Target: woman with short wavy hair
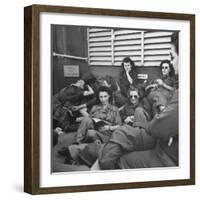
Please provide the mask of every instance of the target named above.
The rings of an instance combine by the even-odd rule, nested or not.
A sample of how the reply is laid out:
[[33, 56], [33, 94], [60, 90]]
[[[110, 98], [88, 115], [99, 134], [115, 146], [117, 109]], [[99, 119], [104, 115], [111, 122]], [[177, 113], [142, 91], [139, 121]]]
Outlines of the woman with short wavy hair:
[[120, 75], [119, 85], [122, 93], [126, 98], [128, 89], [132, 84], [132, 86], [136, 86], [137, 80], [137, 75], [135, 69], [135, 65], [133, 61], [132, 61], [130, 57], [125, 57], [122, 62], [122, 71]]

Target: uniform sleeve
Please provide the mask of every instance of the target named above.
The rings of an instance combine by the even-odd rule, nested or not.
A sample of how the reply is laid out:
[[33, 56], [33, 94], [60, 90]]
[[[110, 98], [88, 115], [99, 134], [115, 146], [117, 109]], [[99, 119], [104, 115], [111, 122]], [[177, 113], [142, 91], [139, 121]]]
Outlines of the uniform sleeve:
[[136, 86], [137, 82], [137, 75], [135, 71], [131, 71], [133, 72], [130, 74], [133, 81], [132, 85], [135, 86]]
[[[91, 99], [87, 101], [86, 104], [88, 109], [90, 109], [93, 105], [97, 104], [97, 98], [94, 96], [90, 98]], [[88, 99], [89, 99], [89, 98], [88, 97]]]
[[168, 139], [178, 134], [178, 93], [176, 90], [171, 101], [161, 113], [155, 115], [153, 119], [149, 122], [148, 127], [148, 132], [153, 136], [164, 141], [170, 140]]
[[66, 101], [70, 101], [71, 103], [76, 104], [80, 99], [81, 98], [83, 97], [83, 91], [81, 89], [73, 87], [74, 86], [69, 86], [71, 87], [67, 88], [61, 92], [59, 96], [61, 97], [59, 98], [61, 102], [65, 103]]
[[97, 110], [97, 105], [94, 105], [91, 109], [89, 115], [90, 113], [90, 117], [94, 117], [94, 114]]
[[129, 86], [128, 79], [127, 81], [126, 77], [124, 77], [122, 73], [120, 75], [119, 84], [121, 92], [126, 98], [127, 96], [127, 89]]
[[116, 115], [115, 116], [114, 125], [122, 125], [122, 122], [120, 114], [118, 109], [117, 107], [115, 113]]
[[127, 116], [126, 111], [126, 107], [125, 106], [119, 111], [122, 122], [124, 122], [124, 120], [125, 120]]
[[133, 81], [133, 83], [131, 84], [129, 82], [125, 74], [124, 76], [121, 72], [120, 77], [119, 84], [121, 92], [125, 97], [127, 97], [127, 93], [128, 89], [132, 84], [132, 86], [136, 86], [137, 82], [137, 74], [133, 71], [130, 75]]
[[169, 85], [170, 87], [174, 87], [175, 83], [175, 82], [174, 78], [169, 78], [165, 80], [164, 79], [165, 84]]

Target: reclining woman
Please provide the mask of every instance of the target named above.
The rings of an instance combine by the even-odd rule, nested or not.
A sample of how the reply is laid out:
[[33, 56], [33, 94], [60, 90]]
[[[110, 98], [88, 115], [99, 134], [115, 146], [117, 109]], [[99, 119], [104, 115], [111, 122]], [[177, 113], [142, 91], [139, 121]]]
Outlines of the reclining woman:
[[90, 75], [87, 75], [87, 77], [83, 77], [70, 85], [66, 87], [61, 89], [58, 93], [53, 96], [53, 126], [56, 130], [58, 129], [66, 132], [71, 131], [77, 130], [77, 124], [75, 123], [78, 117], [83, 116], [88, 116], [87, 108], [97, 99], [94, 99], [95, 89], [91, 83], [96, 81], [94, 79], [94, 76]]

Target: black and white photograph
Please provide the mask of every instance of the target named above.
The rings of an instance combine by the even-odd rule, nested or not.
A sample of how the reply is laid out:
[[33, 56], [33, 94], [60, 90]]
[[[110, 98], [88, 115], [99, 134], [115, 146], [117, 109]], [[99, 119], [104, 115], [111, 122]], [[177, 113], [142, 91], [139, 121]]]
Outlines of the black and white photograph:
[[195, 171], [194, 98], [195, 79], [194, 64], [194, 16], [189, 14], [165, 13], [105, 9], [64, 7], [33, 5], [25, 9], [25, 36], [27, 40], [25, 47], [25, 74], [27, 82], [25, 86], [26, 97], [25, 102], [25, 130], [29, 134], [25, 134], [25, 168], [26, 192], [34, 194], [64, 192], [88, 191], [181, 185], [186, 185], [194, 184]]
[[179, 31], [173, 30], [151, 29], [151, 26], [147, 29], [112, 27], [78, 26], [74, 25], [63, 25], [51, 24], [51, 31], [51, 131], [52, 135], [51, 144], [51, 173], [62, 172], [118, 170], [156, 168], [179, 167], [179, 75]]

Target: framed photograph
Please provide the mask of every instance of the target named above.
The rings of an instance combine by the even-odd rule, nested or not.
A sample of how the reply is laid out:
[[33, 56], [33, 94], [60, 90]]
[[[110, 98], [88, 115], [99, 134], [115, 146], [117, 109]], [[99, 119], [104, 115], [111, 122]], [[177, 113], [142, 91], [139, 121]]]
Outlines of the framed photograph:
[[195, 184], [195, 16], [191, 14], [138, 11], [39, 5], [33, 5], [24, 8], [24, 74], [25, 78], [24, 89], [25, 94], [24, 103], [24, 191], [31, 194], [35, 194], [90, 191], [152, 187], [187, 185]]

